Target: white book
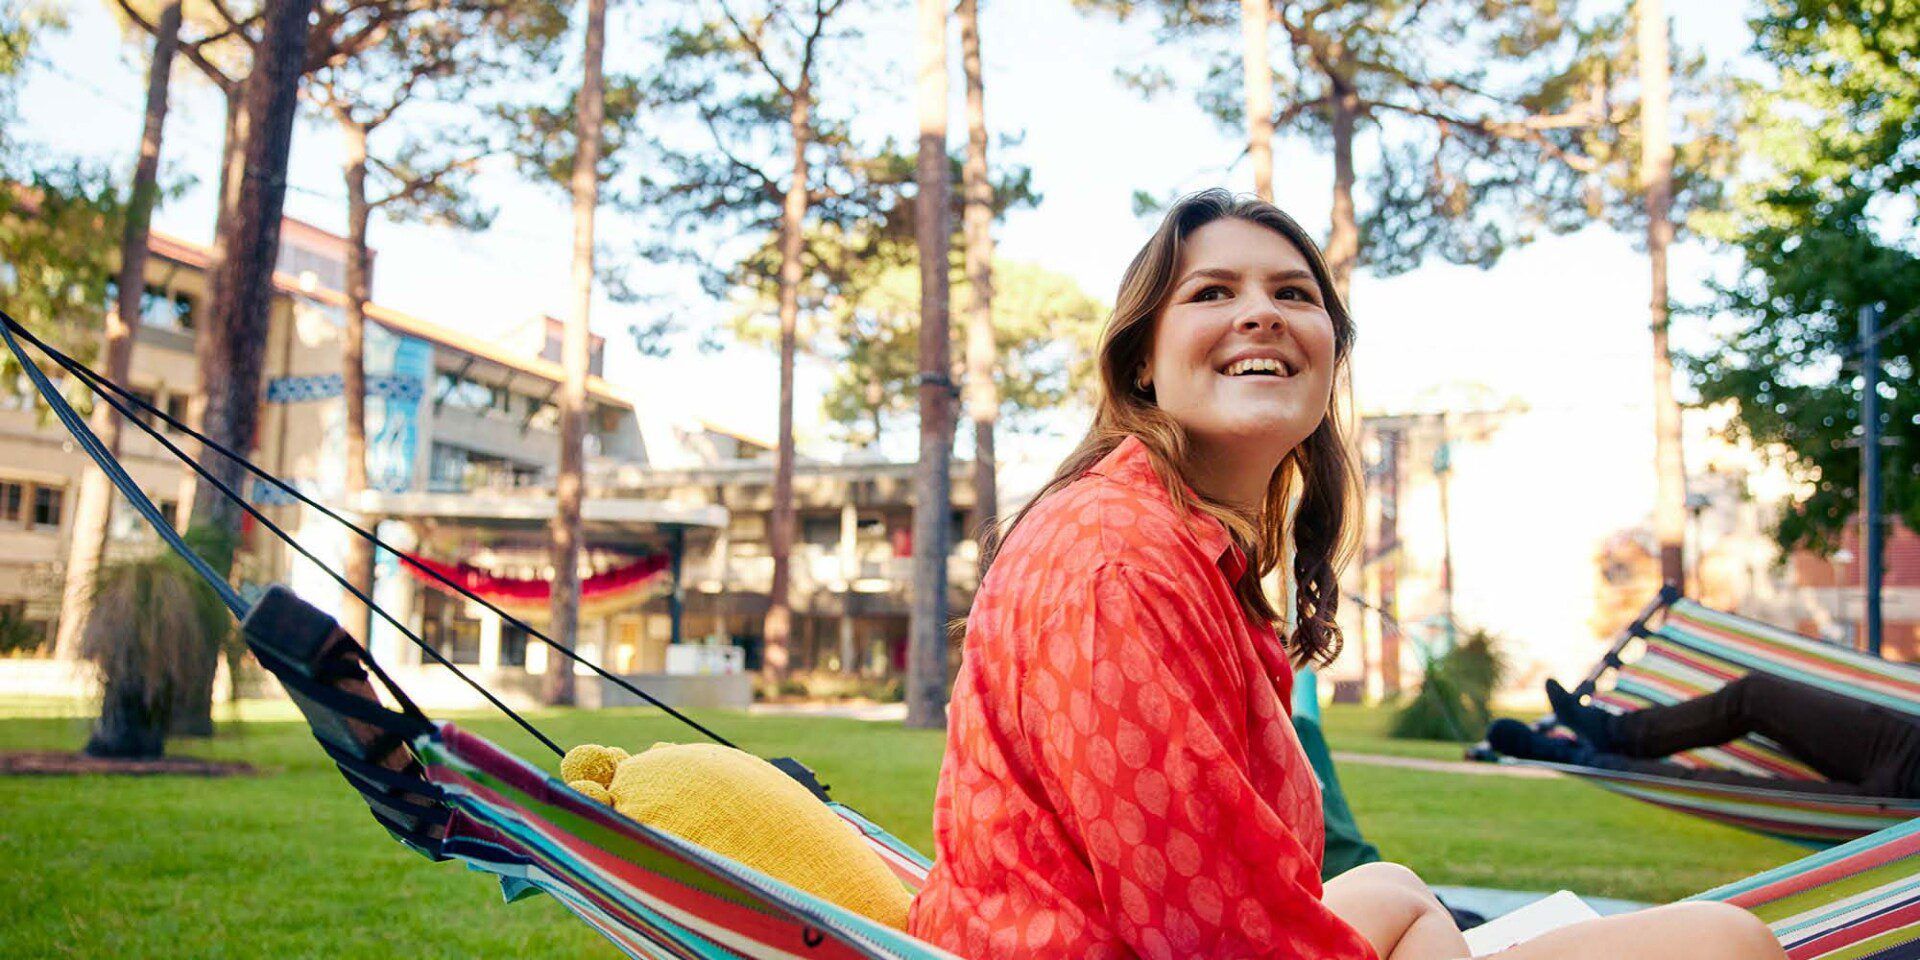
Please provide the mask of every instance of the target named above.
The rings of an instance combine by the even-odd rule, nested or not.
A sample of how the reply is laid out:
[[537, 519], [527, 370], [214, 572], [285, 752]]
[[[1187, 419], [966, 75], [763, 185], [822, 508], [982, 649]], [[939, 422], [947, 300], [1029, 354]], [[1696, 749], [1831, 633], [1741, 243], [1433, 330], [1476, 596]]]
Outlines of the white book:
[[1473, 957], [1483, 957], [1532, 939], [1553, 930], [1601, 916], [1591, 906], [1569, 891], [1562, 890], [1466, 932], [1464, 936]]

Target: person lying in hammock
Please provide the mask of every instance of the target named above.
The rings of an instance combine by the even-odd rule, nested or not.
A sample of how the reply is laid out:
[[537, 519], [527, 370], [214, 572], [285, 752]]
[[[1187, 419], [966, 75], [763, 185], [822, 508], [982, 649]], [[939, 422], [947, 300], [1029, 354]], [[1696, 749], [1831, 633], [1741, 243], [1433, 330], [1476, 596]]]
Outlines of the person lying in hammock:
[[[1896, 711], [1769, 674], [1751, 673], [1707, 695], [1671, 705], [1654, 706], [1619, 715], [1582, 702], [1554, 680], [1547, 681], [1547, 692], [1556, 721], [1577, 735], [1575, 739], [1551, 736], [1512, 719], [1497, 720], [1488, 730], [1488, 742], [1495, 750], [1513, 757], [1733, 785], [1792, 789], [1803, 792], [1895, 798], [1920, 798], [1920, 721]], [[1663, 759], [1683, 751], [1726, 744], [1750, 734], [1759, 734], [1828, 780], [1790, 781], [1723, 770], [1689, 768]]]
[[[1100, 387], [1092, 430], [993, 546], [969, 615], [934, 809], [935, 866], [909, 911], [908, 932], [966, 958], [1288, 958], [1292, 960], [1454, 960], [1470, 953], [1448, 912], [1406, 867], [1371, 863], [1321, 883], [1323, 825], [1320, 789], [1287, 717], [1295, 664], [1329, 661], [1337, 651], [1338, 554], [1349, 527], [1354, 478], [1332, 397], [1354, 333], [1319, 250], [1305, 230], [1274, 205], [1213, 190], [1178, 201], [1128, 269], [1095, 357]], [[1785, 956], [1753, 915], [1719, 903], [1688, 903], [1566, 927], [1500, 954], [1510, 960], [1742, 960]], [[1284, 642], [1261, 584], [1291, 542], [1297, 618]]]

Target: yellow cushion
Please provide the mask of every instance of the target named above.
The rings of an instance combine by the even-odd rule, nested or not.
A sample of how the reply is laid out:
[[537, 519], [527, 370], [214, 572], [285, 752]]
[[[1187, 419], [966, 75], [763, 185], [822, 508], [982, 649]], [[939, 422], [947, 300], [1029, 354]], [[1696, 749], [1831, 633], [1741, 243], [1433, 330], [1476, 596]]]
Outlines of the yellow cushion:
[[768, 762], [745, 752], [715, 744], [658, 744], [617, 764], [610, 788], [616, 810], [633, 819], [665, 831], [751, 867], [816, 896], [899, 930], [905, 927], [911, 895], [857, 832], [808, 790]]

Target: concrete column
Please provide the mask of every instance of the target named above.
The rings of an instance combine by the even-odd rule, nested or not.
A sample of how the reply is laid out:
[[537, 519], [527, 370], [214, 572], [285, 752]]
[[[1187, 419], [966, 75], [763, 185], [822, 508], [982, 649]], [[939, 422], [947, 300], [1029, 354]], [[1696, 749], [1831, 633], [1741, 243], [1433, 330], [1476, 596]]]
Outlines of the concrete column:
[[502, 628], [503, 623], [499, 615], [483, 608], [478, 615], [480, 627], [479, 650], [479, 667], [484, 670], [491, 670], [499, 668]]
[[854, 626], [852, 613], [853, 583], [860, 575], [857, 551], [857, 511], [849, 490], [849, 497], [843, 504], [841, 519], [840, 559], [841, 575], [844, 585], [841, 596], [842, 608], [839, 620], [839, 655], [842, 673], [853, 674], [858, 672], [854, 642]]
[[669, 644], [678, 644], [682, 642], [682, 624], [685, 594], [682, 572], [682, 562], [685, 551], [685, 528], [675, 524], [671, 529], [669, 544], [671, 581], [668, 599], [670, 622]]

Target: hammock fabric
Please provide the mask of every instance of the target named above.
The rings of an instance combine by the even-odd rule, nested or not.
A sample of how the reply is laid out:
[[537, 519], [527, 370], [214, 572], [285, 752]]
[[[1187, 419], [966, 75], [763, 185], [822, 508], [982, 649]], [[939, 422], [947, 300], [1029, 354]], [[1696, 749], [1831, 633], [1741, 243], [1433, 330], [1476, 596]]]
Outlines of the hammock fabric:
[[[455, 596], [467, 594], [483, 597], [494, 605], [523, 618], [544, 619], [550, 609], [552, 586], [549, 580], [501, 577], [467, 564], [447, 564], [408, 555], [402, 566], [427, 586]], [[588, 614], [629, 606], [646, 598], [658, 589], [658, 575], [670, 566], [670, 556], [664, 553], [650, 556], [588, 577], [581, 582], [581, 609]]]
[[1768, 924], [1792, 960], [1910, 960], [1920, 956], [1920, 819], [1845, 844], [1771, 871], [1702, 894], [1692, 899], [1722, 901], [1747, 909]]
[[[499, 878], [508, 901], [547, 892], [634, 958], [859, 958], [929, 960], [953, 955], [790, 887], [736, 862], [640, 824], [565, 786], [556, 777], [470, 732], [346, 694], [319, 679], [353, 675], [338, 655], [366, 656], [327, 616], [275, 586], [243, 622], [247, 643], [304, 710], [319, 740], [382, 823], [401, 840], [434, 860], [456, 859]], [[1767, 921], [1794, 960], [1920, 958], [1920, 819], [1696, 897], [1740, 905]], [[832, 805], [912, 890], [924, 881], [930, 862], [852, 810]], [[378, 761], [383, 746], [404, 762]]]
[[[1639, 615], [1580, 687], [1601, 707], [1619, 713], [1703, 696], [1750, 672], [1763, 672], [1920, 717], [1920, 667], [1885, 660], [1739, 616], [1705, 607], [1668, 588]], [[1827, 846], [1880, 831], [1920, 817], [1920, 800], [1847, 796], [1795, 790], [1795, 782], [1819, 781], [1821, 776], [1756, 735], [1719, 747], [1690, 751], [1670, 758], [1681, 765], [1780, 779], [1778, 787], [1743, 786], [1535, 761], [1503, 760], [1559, 770], [1633, 798], [1760, 833], [1815, 846]], [[1597, 690], [1598, 682], [1611, 673], [1611, 689]], [[1629, 661], [1624, 654], [1638, 641], [1639, 653]], [[1662, 613], [1657, 628], [1649, 622]]]
[[[134, 412], [152, 415], [328, 515], [341, 518], [268, 473], [49, 347], [0, 311], [0, 334], [55, 415], [167, 544], [184, 556], [239, 619], [248, 648], [302, 710], [317, 740], [380, 823], [401, 843], [436, 861], [454, 859], [498, 876], [509, 901], [540, 891], [552, 895], [632, 957], [653, 960], [718, 960], [749, 957], [931, 960], [953, 956], [716, 854], [634, 821], [568, 788], [553, 775], [454, 725], [432, 722], [333, 619], [276, 585], [251, 606], [188, 546], [20, 346], [25, 339], [101, 392], [100, 396], [306, 559], [320, 561]], [[1795, 960], [1920, 959], [1920, 821], [1914, 821], [1705, 895], [1747, 908], [1769, 922]], [[930, 862], [850, 809], [834, 808], [912, 890], [924, 881]], [[451, 664], [442, 662], [557, 754], [558, 745]], [[825, 788], [794, 760], [772, 761], [828, 801]], [[727, 741], [636, 688], [636, 694], [723, 744]], [[389, 616], [389, 622], [430, 654], [433, 648]], [[373, 681], [379, 680], [393, 706], [384, 705]], [[387, 549], [372, 533], [347, 525]]]

